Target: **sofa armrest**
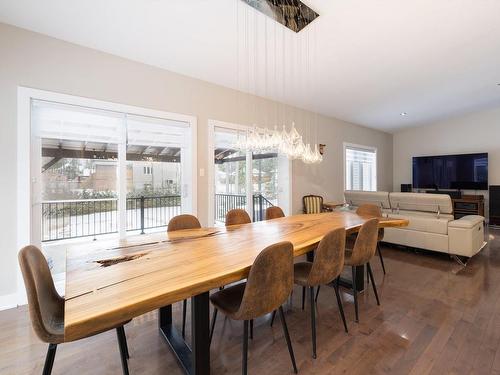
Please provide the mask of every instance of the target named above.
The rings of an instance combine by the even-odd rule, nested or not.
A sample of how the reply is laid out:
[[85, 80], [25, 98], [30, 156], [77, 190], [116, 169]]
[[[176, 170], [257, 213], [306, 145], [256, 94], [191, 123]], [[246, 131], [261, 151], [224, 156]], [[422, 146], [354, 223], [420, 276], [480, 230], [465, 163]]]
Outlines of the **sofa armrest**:
[[473, 256], [483, 248], [485, 244], [484, 237], [484, 217], [476, 215], [468, 215], [456, 220], [450, 221], [448, 224], [449, 248], [449, 253], [451, 254], [469, 257]]

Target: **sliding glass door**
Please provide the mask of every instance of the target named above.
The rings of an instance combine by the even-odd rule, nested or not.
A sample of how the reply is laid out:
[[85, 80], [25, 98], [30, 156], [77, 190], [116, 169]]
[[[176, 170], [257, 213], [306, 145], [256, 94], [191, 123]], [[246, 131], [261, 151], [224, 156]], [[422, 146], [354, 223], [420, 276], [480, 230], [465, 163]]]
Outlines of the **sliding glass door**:
[[143, 233], [167, 226], [169, 219], [183, 212], [193, 212], [193, 157], [192, 126], [190, 122], [173, 119], [153, 117], [123, 112], [32, 99], [31, 107], [32, 149], [31, 165], [32, 187], [32, 237], [46, 254], [53, 273], [64, 272], [66, 251], [69, 243], [91, 241], [102, 238], [125, 237], [127, 233]]
[[280, 155], [274, 150], [258, 153], [245, 152], [234, 146], [239, 142], [243, 142], [246, 134], [245, 128], [237, 125], [222, 123], [212, 123], [211, 130], [211, 136], [213, 143], [210, 151], [213, 158], [213, 172], [212, 203], [209, 207], [212, 220], [215, 225], [223, 225], [225, 221], [225, 216], [228, 211], [235, 208], [245, 209], [250, 215], [254, 221], [264, 220], [266, 208], [276, 205], [282, 206], [285, 212], [289, 212], [290, 183], [289, 179], [290, 171], [290, 163], [286, 157]]

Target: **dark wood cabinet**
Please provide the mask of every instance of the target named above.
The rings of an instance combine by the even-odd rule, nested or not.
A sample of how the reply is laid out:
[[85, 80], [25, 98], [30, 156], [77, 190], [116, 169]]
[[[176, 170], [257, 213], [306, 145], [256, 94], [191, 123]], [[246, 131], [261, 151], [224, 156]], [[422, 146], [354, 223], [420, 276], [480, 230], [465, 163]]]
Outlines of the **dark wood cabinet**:
[[453, 204], [454, 218], [457, 219], [467, 215], [477, 215], [484, 216], [484, 196], [480, 195], [462, 195], [462, 198], [453, 198], [452, 200]]

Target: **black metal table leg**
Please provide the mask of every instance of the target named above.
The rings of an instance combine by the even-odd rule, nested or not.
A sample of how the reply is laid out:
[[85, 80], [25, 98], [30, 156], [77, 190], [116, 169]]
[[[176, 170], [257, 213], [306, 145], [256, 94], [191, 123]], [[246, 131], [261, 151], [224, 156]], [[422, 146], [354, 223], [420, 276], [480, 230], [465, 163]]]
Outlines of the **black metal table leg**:
[[209, 330], [209, 293], [206, 292], [199, 295], [192, 297], [191, 305], [192, 313], [192, 351], [184, 340], [180, 332], [172, 325], [172, 306], [170, 305], [159, 309], [159, 329], [174, 353], [186, 374], [193, 375], [210, 375]]
[[[356, 281], [357, 291], [359, 292], [363, 292], [365, 287], [365, 283], [364, 280], [365, 275], [364, 266], [357, 266], [356, 269]], [[346, 279], [341, 277], [339, 280], [339, 285], [346, 288], [351, 289], [353, 285], [352, 280]]]
[[192, 359], [192, 370], [191, 374], [196, 375], [210, 375], [210, 354], [209, 331], [209, 292], [206, 292], [199, 295], [192, 297], [191, 305], [192, 315], [192, 348], [193, 352]]

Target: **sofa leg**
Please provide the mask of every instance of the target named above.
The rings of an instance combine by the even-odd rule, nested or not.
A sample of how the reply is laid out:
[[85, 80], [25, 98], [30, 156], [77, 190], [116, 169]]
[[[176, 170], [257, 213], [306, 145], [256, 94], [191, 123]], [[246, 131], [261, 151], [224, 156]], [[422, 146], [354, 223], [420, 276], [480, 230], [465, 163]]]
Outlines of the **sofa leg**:
[[468, 259], [463, 260], [460, 256], [453, 254], [449, 256], [454, 260], [460, 265], [463, 267], [466, 267], [468, 262]]

